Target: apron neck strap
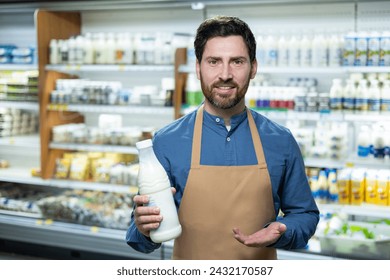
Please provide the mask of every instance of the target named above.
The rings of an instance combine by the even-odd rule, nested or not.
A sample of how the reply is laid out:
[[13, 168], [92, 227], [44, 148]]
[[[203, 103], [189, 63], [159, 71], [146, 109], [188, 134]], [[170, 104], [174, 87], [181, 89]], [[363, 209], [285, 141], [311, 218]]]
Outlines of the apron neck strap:
[[[203, 115], [204, 105], [201, 105], [198, 109], [196, 115], [193, 138], [192, 147], [191, 168], [200, 168], [201, 143], [202, 137]], [[256, 155], [258, 164], [257, 165], [261, 168], [267, 167], [266, 163], [262, 145], [260, 137], [252, 115], [249, 109], [247, 107], [246, 109], [249, 126]]]

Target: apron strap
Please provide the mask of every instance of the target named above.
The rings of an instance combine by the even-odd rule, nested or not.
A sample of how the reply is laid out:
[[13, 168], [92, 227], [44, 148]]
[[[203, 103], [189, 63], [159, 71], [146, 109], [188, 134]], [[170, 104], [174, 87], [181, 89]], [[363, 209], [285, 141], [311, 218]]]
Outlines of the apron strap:
[[[193, 140], [192, 145], [191, 168], [200, 168], [201, 143], [202, 137], [203, 114], [203, 110], [204, 105], [201, 105], [198, 109], [196, 115], [194, 130]], [[246, 110], [253, 143], [256, 155], [259, 168], [266, 168], [267, 166], [260, 137], [252, 115], [248, 107]]]

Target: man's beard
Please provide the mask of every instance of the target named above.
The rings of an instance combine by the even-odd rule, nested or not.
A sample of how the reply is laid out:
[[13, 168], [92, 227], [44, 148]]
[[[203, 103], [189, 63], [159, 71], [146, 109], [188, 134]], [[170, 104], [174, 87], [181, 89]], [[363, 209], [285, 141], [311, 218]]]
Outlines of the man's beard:
[[[215, 82], [211, 86], [207, 86], [203, 81], [202, 76], [200, 73], [201, 79], [201, 86], [203, 93], [205, 97], [211, 104], [217, 108], [222, 109], [228, 109], [232, 108], [241, 102], [241, 101], [245, 96], [247, 90], [249, 86], [250, 79], [249, 77], [247, 82], [243, 88], [239, 88], [237, 84], [233, 80]], [[219, 95], [218, 98], [215, 96], [219, 94], [213, 92], [213, 89], [217, 87], [224, 87], [222, 86], [233, 87], [237, 90], [236, 94], [232, 97], [232, 96], [223, 97]]]

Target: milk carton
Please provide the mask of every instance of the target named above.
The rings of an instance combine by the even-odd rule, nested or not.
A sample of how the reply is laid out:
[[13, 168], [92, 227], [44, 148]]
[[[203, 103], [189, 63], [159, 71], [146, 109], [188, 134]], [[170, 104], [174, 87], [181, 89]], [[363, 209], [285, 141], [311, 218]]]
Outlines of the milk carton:
[[354, 205], [359, 205], [363, 203], [364, 202], [365, 188], [365, 183], [366, 169], [362, 168], [357, 168], [352, 171], [351, 176], [351, 204]]

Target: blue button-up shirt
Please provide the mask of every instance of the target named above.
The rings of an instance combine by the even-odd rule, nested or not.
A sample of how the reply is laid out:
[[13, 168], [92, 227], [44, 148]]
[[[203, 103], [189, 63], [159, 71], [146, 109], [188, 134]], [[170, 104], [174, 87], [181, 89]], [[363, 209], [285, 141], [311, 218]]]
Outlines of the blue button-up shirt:
[[[305, 247], [310, 237], [314, 234], [319, 218], [319, 212], [312, 195], [308, 182], [302, 157], [298, 146], [290, 131], [286, 128], [251, 110], [254, 119], [260, 136], [271, 180], [275, 214], [280, 222], [287, 226], [287, 230], [272, 247], [286, 249], [296, 249]], [[227, 129], [222, 118], [210, 114], [204, 111], [201, 150], [201, 165], [218, 165], [222, 166], [245, 165], [257, 165], [257, 160], [250, 131], [247, 115], [245, 111], [231, 118], [231, 130]], [[196, 112], [196, 110], [163, 128], [156, 133], [153, 140], [155, 154], [167, 172], [172, 185], [176, 188], [175, 203], [179, 208], [189, 173], [191, 162], [192, 143]], [[126, 242], [136, 250], [147, 253], [159, 248], [161, 244], [157, 244], [153, 242], [138, 231], [132, 219], [126, 235]], [[201, 200], [198, 207], [202, 207]]]

